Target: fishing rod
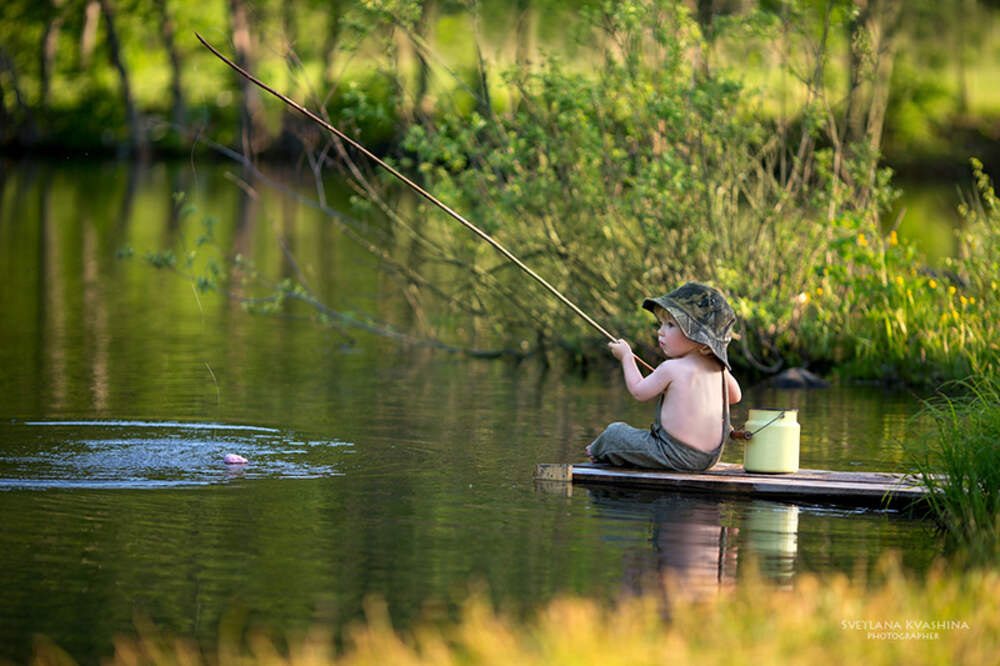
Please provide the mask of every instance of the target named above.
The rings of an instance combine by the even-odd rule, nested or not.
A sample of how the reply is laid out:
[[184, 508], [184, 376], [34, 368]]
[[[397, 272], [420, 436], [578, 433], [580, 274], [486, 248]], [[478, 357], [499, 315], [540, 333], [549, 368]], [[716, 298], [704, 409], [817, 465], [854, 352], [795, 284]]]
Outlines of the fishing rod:
[[[525, 264], [496, 240], [400, 172], [343, 132], [290, 98], [270, 87], [222, 54], [202, 37], [199, 33], [195, 32], [197, 39], [217, 57], [242, 76], [259, 87], [282, 101], [356, 149], [439, 208], [491, 245], [506, 258], [524, 271], [590, 325], [613, 342], [618, 339], [600, 325], [543, 278]], [[637, 356], [633, 354], [638, 362], [651, 372], [654, 368]]]

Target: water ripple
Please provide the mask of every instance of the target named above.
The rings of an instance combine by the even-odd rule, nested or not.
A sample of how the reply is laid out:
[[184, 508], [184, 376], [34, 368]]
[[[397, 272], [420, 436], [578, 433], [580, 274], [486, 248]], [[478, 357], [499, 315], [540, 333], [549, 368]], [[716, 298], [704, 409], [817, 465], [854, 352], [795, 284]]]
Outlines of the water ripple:
[[[273, 428], [247, 425], [119, 420], [99, 421], [30, 421], [12, 425], [0, 458], [0, 489], [91, 488], [153, 488], [224, 483], [239, 479], [272, 478], [314, 478], [344, 475], [341, 469], [342, 453], [353, 453], [353, 444], [341, 441], [308, 439], [301, 434]], [[246, 464], [226, 465], [222, 458], [231, 452], [248, 460]]]

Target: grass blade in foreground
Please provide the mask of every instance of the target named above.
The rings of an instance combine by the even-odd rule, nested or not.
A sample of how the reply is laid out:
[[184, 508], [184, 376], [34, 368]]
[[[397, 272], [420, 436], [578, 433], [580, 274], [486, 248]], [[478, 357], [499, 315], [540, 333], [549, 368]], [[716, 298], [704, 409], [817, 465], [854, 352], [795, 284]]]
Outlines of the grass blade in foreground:
[[1000, 553], [1000, 378], [991, 376], [967, 380], [949, 386], [960, 397], [942, 397], [928, 402], [921, 415], [929, 418], [933, 425], [915, 456], [920, 476], [931, 491], [930, 502], [936, 519], [947, 534], [950, 547], [957, 550], [971, 562], [994, 563]]
[[[345, 633], [344, 648], [338, 651], [330, 635], [321, 626], [305, 637], [288, 641], [287, 653], [276, 641], [258, 632], [235, 632], [207, 653], [190, 641], [168, 639], [149, 627], [141, 628], [137, 638], [119, 638], [110, 665], [145, 664], [291, 665], [501, 665], [538, 666], [555, 664], [651, 666], [661, 664], [899, 664], [935, 664], [994, 665], [1000, 648], [1000, 617], [994, 600], [1000, 595], [1000, 573], [993, 569], [956, 572], [948, 567], [937, 567], [924, 579], [904, 575], [897, 560], [882, 561], [878, 581], [849, 581], [843, 574], [829, 578], [801, 575], [792, 589], [775, 589], [771, 583], [753, 576], [703, 602], [680, 602], [670, 608], [670, 620], [665, 620], [659, 594], [629, 598], [610, 606], [579, 598], [558, 599], [543, 606], [531, 619], [517, 620], [475, 597], [466, 602], [460, 621], [452, 623], [430, 623], [409, 633], [392, 628], [387, 610], [381, 603], [367, 603], [367, 621]], [[36, 655], [36, 663], [58, 663], [59, 649], [47, 644]]]

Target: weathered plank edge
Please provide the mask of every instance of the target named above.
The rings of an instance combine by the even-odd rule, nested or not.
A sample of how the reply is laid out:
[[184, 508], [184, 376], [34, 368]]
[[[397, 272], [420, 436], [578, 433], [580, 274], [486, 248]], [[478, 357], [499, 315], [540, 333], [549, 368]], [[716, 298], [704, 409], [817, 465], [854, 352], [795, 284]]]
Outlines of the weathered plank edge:
[[897, 508], [908, 508], [925, 500], [928, 490], [911, 477], [886, 473], [877, 473], [878, 477], [872, 478], [871, 473], [857, 473], [858, 479], [853, 481], [851, 472], [828, 472], [821, 470], [801, 470], [798, 474], [777, 475], [740, 473], [736, 464], [702, 473], [688, 473], [620, 468], [585, 463], [581, 464], [536, 464], [535, 478], [544, 480], [601, 484], [667, 490], [765, 497], [779, 499], [796, 499], [816, 503]]
[[567, 482], [572, 481], [572, 477], [574, 466], [571, 464], [553, 464], [539, 463], [535, 467], [534, 479], [542, 481], [563, 481]]

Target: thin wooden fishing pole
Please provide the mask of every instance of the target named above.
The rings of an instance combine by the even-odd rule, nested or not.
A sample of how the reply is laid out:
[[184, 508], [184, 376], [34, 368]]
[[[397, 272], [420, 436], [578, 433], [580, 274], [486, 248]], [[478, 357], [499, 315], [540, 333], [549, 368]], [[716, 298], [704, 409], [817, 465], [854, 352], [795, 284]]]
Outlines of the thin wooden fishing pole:
[[[600, 325], [543, 278], [526, 265], [496, 240], [400, 172], [331, 124], [288, 97], [270, 87], [223, 55], [198, 33], [194, 32], [199, 41], [217, 57], [245, 78], [290, 106], [352, 146], [387, 171], [491, 245], [499, 252], [549, 291], [591, 326], [613, 342], [618, 339]], [[635, 355], [636, 360], [651, 372], [654, 368]]]

